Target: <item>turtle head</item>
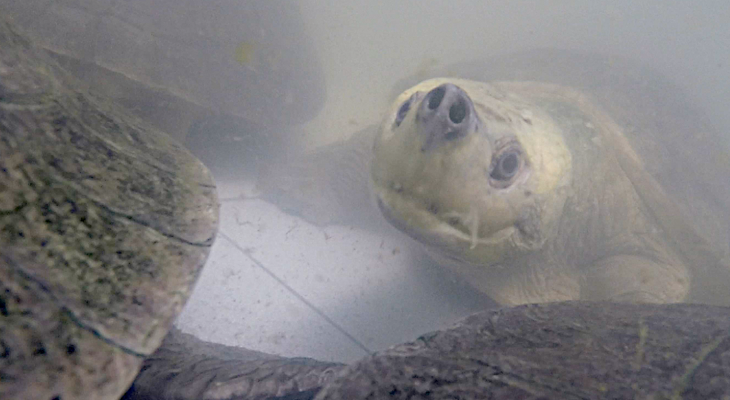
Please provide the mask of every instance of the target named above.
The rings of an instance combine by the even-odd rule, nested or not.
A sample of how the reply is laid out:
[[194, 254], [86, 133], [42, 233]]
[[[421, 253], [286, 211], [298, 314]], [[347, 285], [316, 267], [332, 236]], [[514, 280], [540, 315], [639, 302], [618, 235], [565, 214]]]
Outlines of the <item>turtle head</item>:
[[504, 92], [489, 84], [456, 79], [431, 79], [407, 90], [399, 96], [385, 117], [374, 145], [371, 169], [371, 187], [379, 208], [389, 223], [421, 242], [436, 255], [455, 261], [481, 265], [494, 265], [511, 256], [541, 248], [554, 232], [565, 201], [571, 174], [571, 156], [560, 131], [550, 117], [517, 96]]

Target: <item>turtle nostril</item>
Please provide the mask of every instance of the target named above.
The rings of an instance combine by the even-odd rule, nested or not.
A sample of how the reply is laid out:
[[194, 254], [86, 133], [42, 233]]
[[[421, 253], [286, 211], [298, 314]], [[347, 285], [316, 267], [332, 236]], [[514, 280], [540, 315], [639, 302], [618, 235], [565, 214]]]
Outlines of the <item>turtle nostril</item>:
[[463, 121], [465, 117], [467, 112], [467, 108], [465, 103], [463, 99], [459, 99], [456, 103], [452, 105], [449, 111], [449, 117], [451, 121], [455, 124], [459, 124]]
[[480, 122], [472, 101], [466, 91], [451, 83], [445, 83], [430, 90], [419, 104], [415, 118], [419, 133], [423, 138], [421, 150], [426, 152], [448, 142], [455, 142], [478, 130]]
[[410, 110], [412, 102], [416, 95], [415, 93], [411, 98], [402, 104], [397, 112], [395, 121], [394, 122], [396, 127], [400, 126], [400, 125], [403, 121]]
[[445, 93], [445, 92], [444, 88], [440, 87], [437, 88], [431, 91], [429, 100], [428, 105], [429, 109], [433, 110], [439, 107], [440, 104], [444, 97]]

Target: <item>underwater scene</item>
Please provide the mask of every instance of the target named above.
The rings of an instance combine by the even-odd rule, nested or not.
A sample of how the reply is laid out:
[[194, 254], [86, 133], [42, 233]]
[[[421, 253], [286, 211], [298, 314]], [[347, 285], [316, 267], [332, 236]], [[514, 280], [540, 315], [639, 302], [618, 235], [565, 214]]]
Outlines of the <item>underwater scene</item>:
[[730, 397], [730, 141], [730, 26], [730, 9], [722, 2], [473, 1], [159, 0], [25, 0], [0, 5], [0, 399], [479, 399], [725, 399]]

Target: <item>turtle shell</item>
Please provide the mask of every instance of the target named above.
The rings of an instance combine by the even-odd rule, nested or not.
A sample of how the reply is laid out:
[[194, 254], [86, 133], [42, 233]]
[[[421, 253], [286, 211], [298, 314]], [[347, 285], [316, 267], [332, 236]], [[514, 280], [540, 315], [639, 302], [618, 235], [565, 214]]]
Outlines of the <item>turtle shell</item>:
[[475, 314], [451, 329], [429, 333], [412, 342], [399, 345], [348, 366], [318, 394], [317, 399], [434, 398], [542, 399], [670, 398], [695, 399], [726, 398], [730, 392], [727, 363], [723, 361], [729, 354], [727, 307], [682, 304], [664, 305], [576, 302], [566, 302], [513, 307]]
[[285, 0], [264, 2], [231, 0], [200, 1], [196, 0], [136, 0], [119, 2], [107, 0], [80, 1], [76, 0], [53, 1], [30, 0], [3, 4], [3, 13], [11, 16], [41, 46], [51, 51], [65, 67], [96, 91], [120, 101], [140, 116], [151, 121], [167, 132], [179, 137], [184, 136], [192, 123], [218, 113], [234, 115], [257, 124], [272, 125], [305, 122], [318, 112], [324, 101], [324, 80], [321, 67], [308, 38], [298, 8]]
[[119, 110], [114, 105], [78, 89], [79, 84], [9, 24], [0, 22], [0, 287], [0, 341], [3, 355], [0, 359], [0, 398], [118, 399], [134, 377], [144, 357], [155, 351], [187, 299], [210, 250], [217, 229], [218, 209], [215, 186], [207, 169], [175, 140]]

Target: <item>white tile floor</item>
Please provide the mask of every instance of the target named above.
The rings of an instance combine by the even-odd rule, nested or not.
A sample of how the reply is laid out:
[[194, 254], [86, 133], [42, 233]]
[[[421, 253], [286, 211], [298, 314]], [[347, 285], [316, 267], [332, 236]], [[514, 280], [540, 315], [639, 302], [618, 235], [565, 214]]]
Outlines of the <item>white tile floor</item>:
[[[489, 303], [446, 273], [424, 261], [418, 248], [394, 230], [378, 234], [343, 226], [318, 227], [282, 212], [272, 205], [254, 198], [222, 203], [220, 232], [209, 259], [193, 295], [177, 323], [181, 329], [209, 341], [241, 346], [287, 356], [306, 356], [324, 360], [351, 361], [394, 344], [413, 339], [426, 332], [446, 326]], [[246, 185], [234, 182], [218, 182], [220, 198], [234, 197], [247, 192]]]

